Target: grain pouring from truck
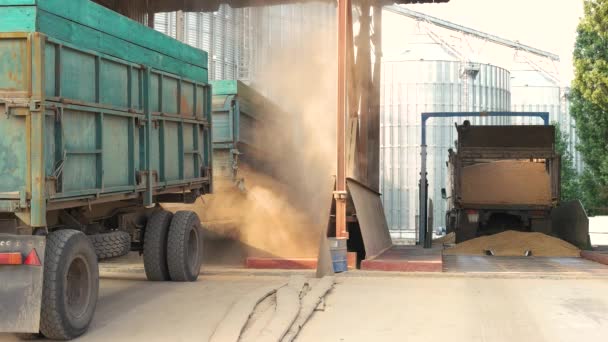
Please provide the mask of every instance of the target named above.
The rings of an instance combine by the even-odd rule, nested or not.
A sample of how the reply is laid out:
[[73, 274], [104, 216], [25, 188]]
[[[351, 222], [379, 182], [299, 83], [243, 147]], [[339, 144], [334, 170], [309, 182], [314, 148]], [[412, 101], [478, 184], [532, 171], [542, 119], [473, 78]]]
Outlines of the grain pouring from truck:
[[0, 17], [12, 20], [0, 20], [0, 304], [0, 332], [41, 333], [50, 339], [72, 339], [84, 333], [92, 319], [96, 304], [99, 284], [98, 260], [124, 255], [130, 251], [143, 253], [144, 268], [149, 281], [195, 281], [201, 267], [202, 243], [199, 217], [192, 211], [182, 211], [172, 214], [155, 205], [160, 202], [193, 202], [198, 196], [211, 192], [211, 94], [208, 78], [206, 52], [190, 47], [87, 0], [53, 0], [39, 1], [5, 0], [0, 3]]

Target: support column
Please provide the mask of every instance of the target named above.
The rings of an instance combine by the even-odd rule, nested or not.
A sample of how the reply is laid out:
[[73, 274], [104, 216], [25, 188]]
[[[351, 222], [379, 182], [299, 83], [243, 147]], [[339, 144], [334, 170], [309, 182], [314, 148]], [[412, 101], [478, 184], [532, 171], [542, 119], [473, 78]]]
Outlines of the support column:
[[367, 164], [368, 184], [371, 189], [380, 192], [379, 184], [380, 170], [380, 102], [381, 95], [380, 93], [381, 83], [382, 39], [382, 7], [378, 5], [373, 6], [372, 23], [372, 34], [370, 38], [373, 48], [374, 60], [371, 86], [369, 91], [370, 97], [368, 135], [368, 157]]
[[360, 0], [358, 7], [360, 14], [358, 19], [359, 29], [355, 42], [357, 49], [357, 54], [352, 70], [353, 79], [348, 82], [356, 84], [353, 92], [348, 94], [350, 99], [349, 103], [353, 103], [353, 108], [349, 109], [358, 117], [358, 122], [356, 154], [356, 169], [353, 173], [356, 179], [375, 191], [379, 191], [379, 173], [380, 127], [380, 81], [382, 52], [381, 51], [381, 21], [382, 7], [373, 5], [367, 0]]
[[184, 33], [185, 29], [184, 24], [184, 12], [180, 10], [176, 12], [176, 39], [179, 41], [184, 42]]
[[346, 63], [347, 41], [347, 22], [348, 12], [352, 11], [351, 0], [338, 0], [338, 75], [337, 122], [337, 168], [336, 187], [334, 195], [336, 206], [336, 237], [348, 237], [346, 229], [346, 153], [345, 149], [346, 143], [346, 104], [347, 100], [346, 87], [347, 67]]
[[147, 26], [150, 28], [154, 29], [155, 25], [155, 13], [150, 11], [147, 14]]
[[359, 113], [358, 109], [359, 103], [358, 93], [359, 95], [358, 78], [355, 61], [355, 48], [353, 30], [353, 15], [352, 10], [347, 13], [347, 39], [346, 43], [347, 51], [346, 61], [347, 65], [347, 72], [349, 76], [347, 84], [347, 129], [346, 136], [347, 144], [346, 148], [347, 164], [347, 176], [359, 180], [361, 179], [360, 171], [358, 165], [357, 146], [360, 146], [359, 137]]
[[363, 0], [360, 6], [359, 31], [355, 41], [357, 47], [356, 68], [358, 88], [358, 93], [353, 95], [357, 96], [359, 113], [359, 135], [357, 152], [359, 173], [360, 177], [358, 180], [369, 187], [368, 160], [369, 154], [368, 148], [370, 120], [370, 93], [372, 73], [371, 62], [371, 44], [370, 40], [371, 34], [371, 21], [369, 1]]

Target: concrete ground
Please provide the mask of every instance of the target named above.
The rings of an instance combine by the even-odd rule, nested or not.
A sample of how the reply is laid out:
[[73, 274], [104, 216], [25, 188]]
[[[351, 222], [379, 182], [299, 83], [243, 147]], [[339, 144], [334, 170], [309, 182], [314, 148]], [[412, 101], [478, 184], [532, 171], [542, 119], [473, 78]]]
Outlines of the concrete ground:
[[[596, 341], [604, 340], [608, 334], [608, 278], [591, 276], [558, 278], [541, 275], [492, 275], [436, 274], [402, 275], [387, 273], [352, 271], [338, 276], [337, 284], [326, 299], [324, 311], [317, 311], [300, 334], [298, 341], [394, 341], [398, 340], [419, 341], [573, 341], [577, 340]], [[296, 273], [312, 276], [313, 272], [257, 271], [211, 267], [194, 283], [159, 283], [147, 282], [140, 265], [109, 264], [102, 267], [101, 289], [97, 310], [89, 332], [77, 341], [90, 342], [113, 341], [206, 341], [232, 304], [247, 293], [262, 286], [280, 284]], [[13, 336], [0, 334], [0, 341], [17, 341]]]
[[[88, 332], [76, 341], [81, 342], [103, 342], [142, 341], [149, 342], [207, 341], [232, 304], [242, 296], [260, 287], [284, 283], [288, 280], [288, 275], [253, 276], [247, 273], [235, 272], [228, 274], [214, 274], [212, 270], [201, 276], [195, 283], [147, 282], [142, 269], [130, 268], [123, 271], [115, 267], [102, 267], [101, 272], [100, 292], [95, 316]], [[0, 333], [0, 342], [19, 341], [14, 336]]]
[[444, 277], [428, 278], [422, 277], [392, 278], [374, 277], [350, 277], [341, 279], [326, 301], [325, 312], [317, 312], [304, 328], [300, 336], [300, 341], [448, 341], [452, 342], [497, 341], [511, 342], [516, 341], [603, 341], [608, 335], [608, 282], [605, 278], [591, 279], [492, 278]]

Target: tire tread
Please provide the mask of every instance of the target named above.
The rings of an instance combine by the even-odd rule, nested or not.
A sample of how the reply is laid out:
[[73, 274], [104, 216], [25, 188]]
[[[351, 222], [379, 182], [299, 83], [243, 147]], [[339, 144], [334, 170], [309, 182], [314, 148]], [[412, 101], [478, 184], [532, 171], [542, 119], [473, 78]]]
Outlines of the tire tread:
[[122, 231], [114, 231], [112, 232], [88, 236], [92, 244], [99, 259], [100, 260], [123, 256], [129, 253], [131, 249], [131, 237], [129, 233]]
[[[172, 220], [167, 241], [167, 262], [171, 279], [174, 281], [186, 282], [184, 281], [195, 281], [198, 277], [199, 271], [194, 274], [190, 274], [186, 262], [187, 257], [186, 250], [186, 245], [187, 241], [186, 236], [190, 228], [194, 225], [199, 228], [199, 239], [201, 238], [200, 227], [200, 221], [196, 213], [189, 211], [178, 211], [174, 216]], [[199, 248], [199, 258], [202, 251]]]
[[170, 280], [166, 257], [167, 249], [167, 238], [169, 227], [173, 214], [167, 211], [158, 211], [149, 218], [146, 227], [144, 238], [144, 251], [143, 255], [145, 272], [148, 280], [153, 281], [166, 281]]
[[[90, 242], [82, 232], [74, 230], [59, 230], [47, 235], [44, 265], [43, 289], [40, 322], [40, 330], [44, 336], [50, 339], [61, 340], [66, 340], [74, 338], [81, 335], [85, 331], [71, 331], [60, 313], [60, 290], [58, 275], [59, 269], [62, 265], [61, 257], [71, 239], [77, 239], [80, 234], [90, 245]], [[98, 280], [98, 267], [95, 259], [94, 267], [91, 271], [97, 273], [97, 277], [93, 277]], [[91, 252], [95, 252], [91, 246]], [[98, 292], [95, 291], [95, 297]], [[98, 287], [98, 283], [94, 286]]]

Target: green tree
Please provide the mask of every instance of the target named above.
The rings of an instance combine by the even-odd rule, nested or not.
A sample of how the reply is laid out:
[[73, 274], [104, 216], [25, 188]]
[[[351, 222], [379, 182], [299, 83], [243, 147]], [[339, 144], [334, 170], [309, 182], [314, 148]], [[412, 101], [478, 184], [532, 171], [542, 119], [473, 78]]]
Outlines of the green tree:
[[561, 154], [561, 200], [566, 201], [578, 199], [583, 200], [583, 196], [579, 176], [574, 166], [573, 157], [568, 148], [568, 144], [569, 136], [556, 121], [553, 124], [556, 130], [556, 139], [555, 144], [557, 153]]
[[584, 0], [584, 15], [579, 24], [577, 31], [577, 38], [574, 53], [575, 78], [572, 85], [571, 98], [571, 112], [576, 121], [577, 134], [580, 141], [578, 148], [582, 155], [585, 166], [585, 170], [581, 176], [580, 181], [582, 199], [590, 213], [608, 207], [608, 0]]

